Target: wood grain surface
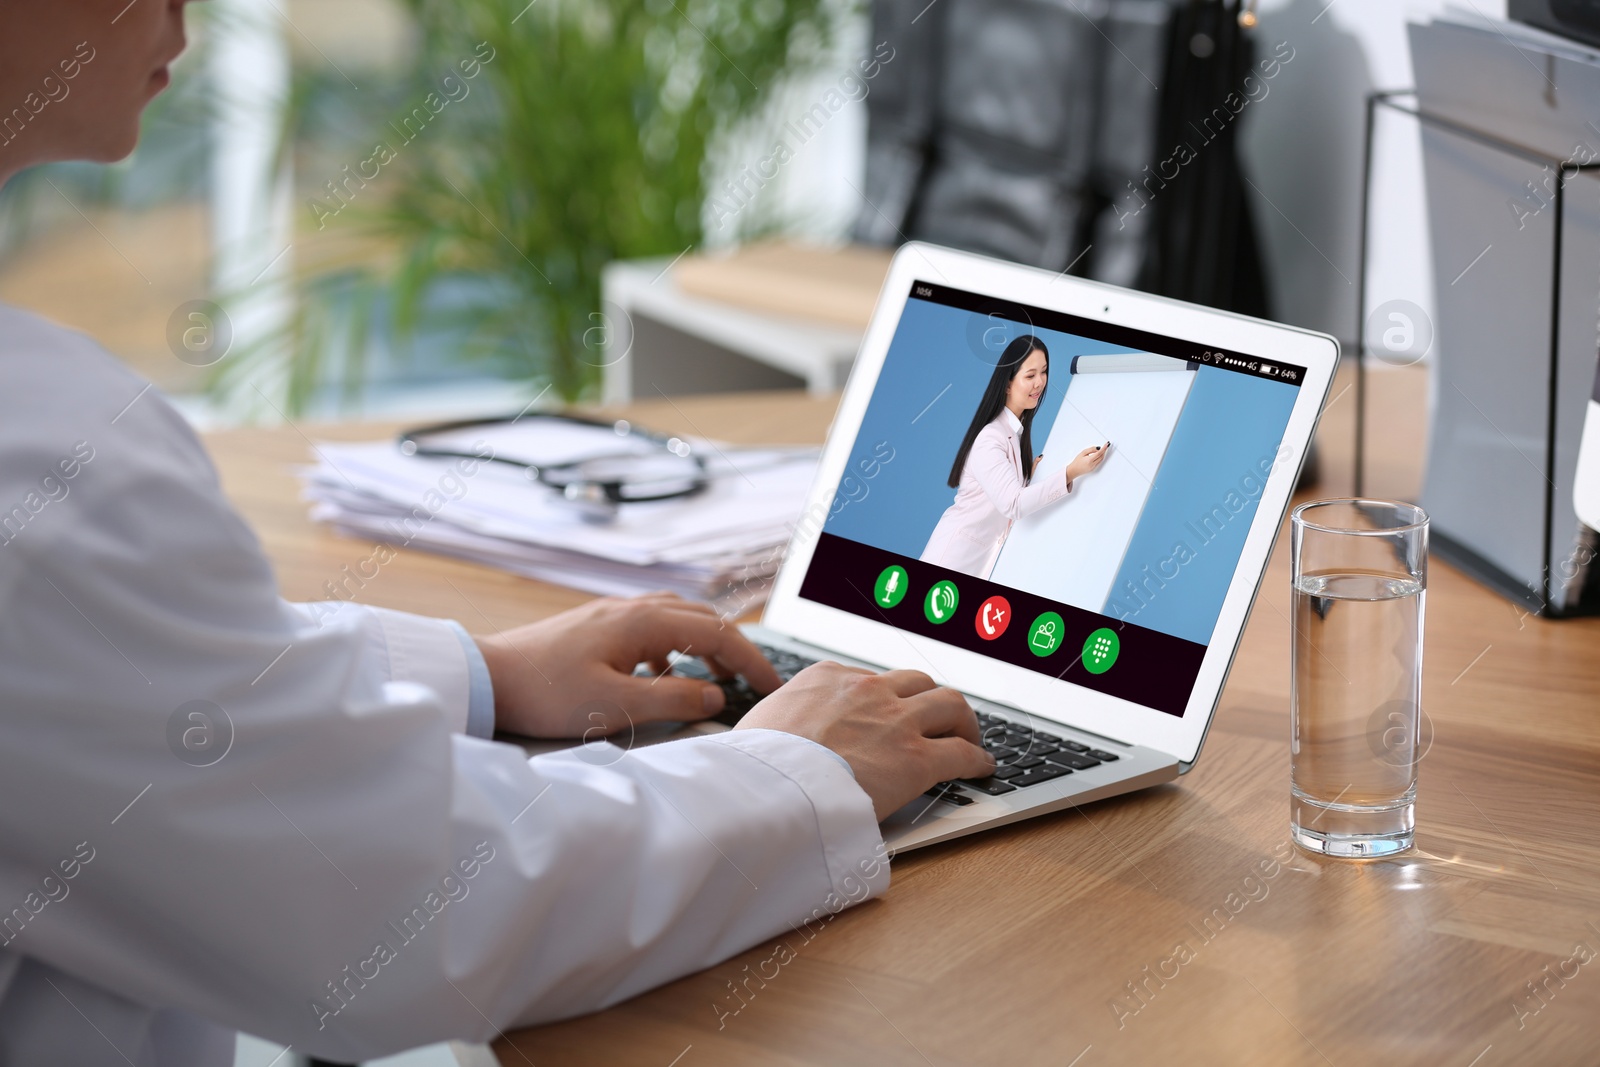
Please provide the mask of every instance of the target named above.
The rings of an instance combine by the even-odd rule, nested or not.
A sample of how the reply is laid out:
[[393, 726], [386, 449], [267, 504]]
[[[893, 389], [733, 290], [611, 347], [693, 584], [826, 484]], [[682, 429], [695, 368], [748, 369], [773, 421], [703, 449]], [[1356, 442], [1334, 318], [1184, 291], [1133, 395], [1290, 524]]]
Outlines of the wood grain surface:
[[[889, 895], [599, 1014], [513, 1034], [494, 1046], [502, 1063], [701, 1067], [712, 1065], [1263, 1064], [1596, 1065], [1600, 1054], [1600, 619], [1552, 622], [1531, 616], [1435, 560], [1428, 589], [1424, 702], [1429, 747], [1420, 767], [1417, 849], [1394, 861], [1336, 862], [1296, 852], [1288, 845], [1288, 538], [1281, 537], [1198, 767], [1177, 783], [913, 853], [895, 861]], [[373, 547], [310, 524], [288, 466], [308, 459], [311, 439], [373, 438], [393, 427], [341, 426], [228, 431], [209, 437], [228, 491], [260, 533], [290, 598], [314, 598]], [[359, 592], [365, 602], [457, 618], [483, 633], [580, 603], [582, 594], [419, 553], [404, 553]], [[834, 403], [793, 394], [748, 394], [635, 404], [628, 416], [657, 429], [706, 433], [734, 441], [821, 441]], [[1395, 419], [1386, 431], [1398, 445], [1380, 455], [1416, 454], [1417, 422]], [[1335, 458], [1348, 446], [1331, 409], [1323, 444]]]

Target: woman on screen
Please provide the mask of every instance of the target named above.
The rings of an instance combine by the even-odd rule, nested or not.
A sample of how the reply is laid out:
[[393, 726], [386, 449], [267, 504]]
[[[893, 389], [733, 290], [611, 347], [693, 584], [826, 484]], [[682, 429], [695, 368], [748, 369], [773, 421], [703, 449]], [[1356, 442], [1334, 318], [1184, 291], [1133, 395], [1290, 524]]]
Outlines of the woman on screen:
[[1098, 468], [1107, 456], [1110, 442], [1082, 450], [1064, 470], [1064, 477], [1052, 477], [1034, 485], [1030, 479], [1043, 455], [1031, 458], [1031, 426], [1048, 384], [1049, 352], [1040, 338], [1024, 334], [1011, 341], [1000, 356], [954, 459], [947, 485], [958, 490], [951, 506], [942, 514], [920, 558], [924, 561], [986, 579], [1014, 522], [1068, 495], [1076, 479]]

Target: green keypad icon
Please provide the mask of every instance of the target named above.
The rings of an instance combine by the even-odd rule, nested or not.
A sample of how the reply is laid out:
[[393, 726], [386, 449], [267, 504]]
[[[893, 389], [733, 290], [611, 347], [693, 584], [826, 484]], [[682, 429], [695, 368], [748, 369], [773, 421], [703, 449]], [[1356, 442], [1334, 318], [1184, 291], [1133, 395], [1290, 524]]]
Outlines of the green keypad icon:
[[1090, 634], [1084, 644], [1082, 651], [1082, 661], [1086, 670], [1093, 674], [1102, 674], [1114, 666], [1120, 651], [1120, 641], [1116, 632], [1109, 628], [1100, 628]]
[[909, 582], [908, 574], [902, 566], [892, 565], [883, 570], [877, 579], [874, 592], [875, 603], [881, 608], [892, 608], [899, 604], [905, 596]]

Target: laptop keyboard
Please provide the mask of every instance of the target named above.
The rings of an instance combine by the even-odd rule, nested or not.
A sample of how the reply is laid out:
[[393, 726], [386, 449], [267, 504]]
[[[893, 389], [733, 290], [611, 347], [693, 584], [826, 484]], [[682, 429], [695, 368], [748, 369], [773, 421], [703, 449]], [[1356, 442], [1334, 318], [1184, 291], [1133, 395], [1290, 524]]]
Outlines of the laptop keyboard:
[[[730, 726], [736, 725], [761, 698], [742, 678], [722, 679], [715, 678], [704, 662], [697, 657], [683, 656], [673, 666], [673, 673], [680, 676], [710, 681], [720, 686], [725, 694], [725, 708], [710, 720]], [[784, 650], [758, 644], [757, 646], [773, 665], [781, 680], [786, 683], [797, 673], [816, 661]]]
[[[977, 715], [984, 747], [996, 758], [997, 768], [991, 776], [981, 779], [962, 779], [959, 784], [980, 793], [997, 796], [1118, 760], [1118, 755], [1039, 729], [1035, 729], [980, 711]], [[960, 805], [972, 801], [953, 791], [954, 782], [944, 782], [928, 791], [928, 795]]]
[[[979, 711], [977, 715], [984, 747], [996, 757], [997, 767], [991, 777], [943, 782], [928, 790], [926, 795], [961, 806], [973, 803], [973, 798], [955, 790], [957, 785], [994, 797], [1118, 760], [1118, 755], [1041, 730], [1034, 729]], [[740, 678], [716, 679], [701, 659], [684, 656], [673, 665], [673, 674], [714, 682], [723, 689], [727, 703], [714, 720], [732, 727], [762, 698]], [[785, 683], [815, 660], [785, 650], [757, 644]]]

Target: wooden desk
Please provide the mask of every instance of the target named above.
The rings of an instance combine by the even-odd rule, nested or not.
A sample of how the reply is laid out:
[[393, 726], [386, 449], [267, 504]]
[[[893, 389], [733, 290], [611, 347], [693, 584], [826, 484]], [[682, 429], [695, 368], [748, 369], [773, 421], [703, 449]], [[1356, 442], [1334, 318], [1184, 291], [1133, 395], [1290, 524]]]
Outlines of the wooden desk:
[[[1288, 550], [1282, 537], [1198, 768], [1178, 783], [910, 854], [896, 861], [888, 897], [842, 913], [811, 939], [784, 937], [795, 957], [719, 1027], [719, 1011], [739, 1006], [728, 985], [773, 956], [777, 941], [598, 1015], [517, 1033], [495, 1046], [502, 1063], [627, 1065], [1050, 1064], [1458, 1065], [1600, 1064], [1600, 619], [1545, 623], [1436, 562], [1430, 574], [1424, 702], [1433, 741], [1420, 767], [1418, 849], [1401, 859], [1358, 864], [1287, 852]], [[305, 460], [308, 442], [295, 430], [240, 430], [211, 436], [226, 487], [259, 531], [290, 598], [309, 598], [371, 547], [311, 526], [284, 465]], [[434, 557], [404, 553], [362, 591], [368, 602], [452, 616], [479, 633], [566, 608], [584, 595]], [[726, 396], [633, 405], [629, 417], [663, 430], [714, 430], [732, 440], [821, 441], [833, 401], [792, 395]], [[317, 428], [312, 436], [371, 437], [374, 428]], [[1259, 864], [1288, 856], [1268, 879]], [[1169, 963], [1181, 941], [1193, 958]]]

